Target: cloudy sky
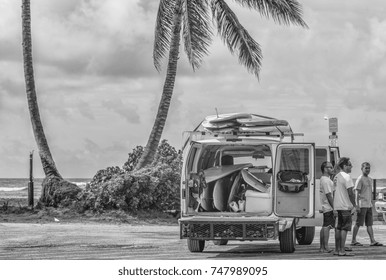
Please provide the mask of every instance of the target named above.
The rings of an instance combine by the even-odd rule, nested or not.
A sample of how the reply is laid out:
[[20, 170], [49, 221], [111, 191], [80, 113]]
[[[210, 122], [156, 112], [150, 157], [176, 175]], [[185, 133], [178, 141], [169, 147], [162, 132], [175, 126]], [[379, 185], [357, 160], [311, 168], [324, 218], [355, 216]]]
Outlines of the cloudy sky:
[[[246, 71], [217, 37], [214, 41], [209, 55], [200, 69], [193, 73], [186, 62], [185, 53], [181, 55], [173, 100], [163, 137], [178, 149], [181, 145], [182, 132], [194, 128], [205, 116], [215, 114], [215, 107], [221, 113], [238, 112], [250, 112], [288, 120], [294, 131], [305, 133], [300, 141], [314, 141], [320, 145], [328, 144], [328, 123], [323, 117], [337, 117], [339, 121], [339, 142], [342, 155], [351, 157], [354, 165], [353, 178], [360, 174], [360, 162], [371, 161], [373, 178], [386, 178], [386, 30], [386, 3], [382, 0], [372, 0], [370, 4], [360, 0], [303, 0], [304, 18], [310, 29], [278, 25], [254, 12], [239, 7], [232, 1], [228, 1], [242, 23], [262, 46], [264, 58], [260, 81]], [[100, 169], [110, 166], [122, 166], [131, 150], [138, 145], [145, 145], [154, 120], [166, 72], [158, 73], [151, 62], [155, 20], [158, 2], [153, 0], [33, 0], [32, 8], [33, 53], [36, 87], [42, 120], [52, 153], [61, 174], [67, 178], [81, 177], [90, 178]], [[33, 136], [27, 107], [22, 60], [21, 35], [21, 1], [0, 0], [0, 178], [28, 177], [28, 160], [30, 151], [37, 150]], [[35, 153], [35, 177], [44, 177], [40, 161]]]

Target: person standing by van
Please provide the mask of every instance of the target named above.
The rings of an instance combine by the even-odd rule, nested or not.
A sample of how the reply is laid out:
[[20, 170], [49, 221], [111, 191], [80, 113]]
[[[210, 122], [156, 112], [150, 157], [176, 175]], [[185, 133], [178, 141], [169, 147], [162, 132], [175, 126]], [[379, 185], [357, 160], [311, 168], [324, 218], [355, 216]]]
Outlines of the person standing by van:
[[353, 256], [354, 254], [346, 252], [345, 248], [345, 244], [348, 232], [351, 231], [352, 223], [352, 214], [356, 212], [355, 206], [356, 206], [354, 193], [353, 190], [354, 185], [350, 175], [352, 167], [352, 165], [349, 158], [343, 156], [338, 163], [340, 171], [334, 178], [334, 185], [335, 189], [333, 205], [334, 205], [334, 210], [338, 211], [338, 221], [335, 233], [335, 250], [334, 254], [341, 256]]
[[374, 240], [374, 235], [372, 225], [373, 225], [372, 204], [371, 200], [373, 181], [369, 175], [371, 166], [368, 162], [364, 162], [361, 167], [362, 173], [356, 181], [354, 191], [355, 191], [357, 207], [357, 218], [356, 223], [353, 228], [352, 240], [351, 245], [354, 246], [364, 246], [356, 240], [356, 237], [360, 227], [365, 224], [367, 228], [367, 232], [370, 238], [370, 246], [382, 246], [384, 245]]
[[325, 252], [329, 253], [332, 252], [332, 249], [329, 249], [328, 243], [330, 230], [335, 227], [335, 218], [333, 212], [333, 196], [334, 186], [333, 182], [329, 177], [334, 174], [333, 167], [331, 163], [326, 161], [322, 163], [321, 167], [322, 175], [320, 181], [320, 200], [322, 208], [323, 214], [323, 224], [322, 228], [320, 232], [320, 252]]

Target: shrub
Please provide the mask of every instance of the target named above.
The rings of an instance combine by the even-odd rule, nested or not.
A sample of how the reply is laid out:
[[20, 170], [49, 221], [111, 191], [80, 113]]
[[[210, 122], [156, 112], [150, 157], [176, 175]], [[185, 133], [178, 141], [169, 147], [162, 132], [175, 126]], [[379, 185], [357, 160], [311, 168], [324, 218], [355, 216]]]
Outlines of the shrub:
[[79, 196], [84, 211], [89, 209], [100, 212], [107, 210], [118, 209], [134, 213], [140, 210], [154, 210], [161, 211], [179, 208], [179, 191], [181, 164], [181, 153], [177, 151], [164, 140], [160, 144], [154, 160], [152, 164], [142, 169], [134, 171], [133, 169], [138, 161], [143, 151], [142, 146], [137, 146], [129, 155], [128, 161], [123, 165], [122, 169], [118, 167], [109, 167], [103, 170], [98, 171], [90, 183]]

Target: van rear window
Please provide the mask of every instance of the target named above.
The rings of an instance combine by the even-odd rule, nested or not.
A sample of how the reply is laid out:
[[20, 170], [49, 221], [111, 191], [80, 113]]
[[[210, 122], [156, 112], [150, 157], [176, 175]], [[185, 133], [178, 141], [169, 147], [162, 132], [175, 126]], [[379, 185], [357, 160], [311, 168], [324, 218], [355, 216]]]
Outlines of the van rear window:
[[304, 172], [308, 174], [310, 173], [309, 158], [309, 149], [303, 148], [283, 148], [282, 150], [280, 164], [280, 170], [285, 170], [300, 171]]

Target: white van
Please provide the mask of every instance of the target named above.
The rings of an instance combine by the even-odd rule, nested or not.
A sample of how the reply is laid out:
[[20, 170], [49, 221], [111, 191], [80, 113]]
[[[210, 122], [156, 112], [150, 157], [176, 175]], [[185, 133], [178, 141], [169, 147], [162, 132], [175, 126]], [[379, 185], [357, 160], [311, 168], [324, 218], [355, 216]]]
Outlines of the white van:
[[[181, 200], [180, 237], [187, 240], [189, 251], [194, 252], [203, 252], [206, 240], [212, 240], [219, 245], [226, 245], [228, 240], [251, 241], [279, 239], [281, 252], [290, 253], [295, 252], [296, 238], [299, 244], [311, 244], [314, 238], [315, 226], [321, 225], [322, 221], [319, 211], [319, 190], [315, 178], [320, 178], [320, 164], [327, 160], [334, 162], [339, 156], [338, 148], [322, 147], [315, 148], [315, 144], [295, 142], [295, 135], [287, 122], [253, 114], [227, 114], [229, 115], [210, 116], [194, 131], [186, 133], [186, 139], [183, 149], [183, 164], [181, 178]], [[216, 120], [212, 124], [209, 120]]]

